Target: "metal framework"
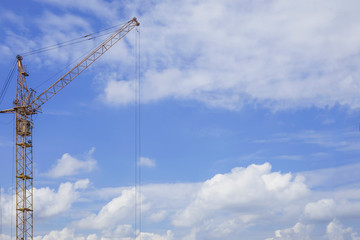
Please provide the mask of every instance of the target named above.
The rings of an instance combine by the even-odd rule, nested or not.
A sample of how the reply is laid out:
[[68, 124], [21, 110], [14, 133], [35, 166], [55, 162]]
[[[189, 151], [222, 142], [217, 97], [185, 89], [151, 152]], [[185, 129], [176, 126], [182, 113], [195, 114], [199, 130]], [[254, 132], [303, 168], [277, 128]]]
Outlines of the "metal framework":
[[42, 93], [35, 97], [35, 91], [27, 86], [26, 77], [29, 76], [23, 66], [21, 56], [17, 55], [17, 81], [16, 98], [14, 101], [14, 107], [10, 109], [0, 111], [0, 113], [16, 113], [16, 240], [33, 240], [33, 146], [32, 137], [33, 123], [32, 116], [37, 113], [41, 112], [41, 106], [45, 103], [73, 80], [135, 27], [140, 25], [135, 17], [125, 24], [96, 48], [75, 66]]
[[18, 65], [17, 78], [17, 96], [14, 102], [15, 106], [16, 120], [16, 231], [17, 239], [25, 240], [26, 239], [33, 239], [33, 162], [32, 139], [32, 126], [33, 128], [32, 116], [35, 112], [31, 111], [26, 107], [32, 99], [34, 91], [28, 88], [26, 82], [26, 76], [28, 76], [22, 65], [22, 56], [17, 56]]

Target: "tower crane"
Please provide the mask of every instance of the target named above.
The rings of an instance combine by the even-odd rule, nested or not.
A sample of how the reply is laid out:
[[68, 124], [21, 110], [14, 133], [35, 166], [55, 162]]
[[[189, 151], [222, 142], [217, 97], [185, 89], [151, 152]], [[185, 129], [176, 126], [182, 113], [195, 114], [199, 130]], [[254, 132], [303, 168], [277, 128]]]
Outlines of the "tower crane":
[[32, 116], [41, 112], [41, 106], [49, 100], [78, 76], [93, 63], [135, 27], [140, 25], [135, 17], [121, 27], [103, 42], [65, 74], [56, 81], [41, 94], [37, 95], [35, 91], [27, 86], [26, 77], [30, 76], [25, 70], [22, 63], [23, 58], [17, 54], [17, 78], [16, 97], [13, 102], [14, 106], [13, 108], [0, 111], [0, 113], [15, 113], [16, 129], [16, 182], [16, 240], [33, 240], [33, 144], [32, 139], [33, 121]]

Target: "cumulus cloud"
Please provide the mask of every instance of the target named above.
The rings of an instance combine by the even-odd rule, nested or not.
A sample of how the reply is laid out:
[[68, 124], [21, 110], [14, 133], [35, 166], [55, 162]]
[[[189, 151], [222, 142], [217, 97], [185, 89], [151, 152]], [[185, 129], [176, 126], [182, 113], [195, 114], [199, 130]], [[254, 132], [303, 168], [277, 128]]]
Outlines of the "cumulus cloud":
[[[360, 238], [357, 232], [350, 227], [344, 227], [339, 221], [335, 219], [328, 223], [325, 230], [320, 227], [324, 225], [313, 225], [305, 224], [300, 222], [296, 223], [293, 227], [287, 229], [279, 230], [275, 231], [275, 237], [265, 239], [268, 240], [309, 240], [316, 239], [339, 240], [359, 240]], [[320, 236], [318, 232], [325, 232], [325, 236]]]
[[104, 90], [104, 93], [101, 98], [105, 103], [126, 105], [127, 104], [132, 103], [135, 101], [135, 97], [136, 83], [133, 81], [116, 81], [116, 75], [113, 75], [109, 77], [111, 80], [107, 82], [106, 86]]
[[[58, 231], [55, 230], [43, 236], [38, 236], [34, 237], [34, 240], [66, 240], [70, 239], [75, 240], [108, 240], [112, 239], [131, 240], [137, 240], [141, 239], [148, 240], [173, 240], [178, 239], [171, 230], [167, 230], [165, 234], [154, 233], [150, 232], [142, 232], [137, 234], [135, 238], [135, 232], [130, 225], [119, 225], [114, 231], [101, 234], [91, 234], [87, 235], [81, 234], [77, 234], [74, 228], [66, 227]], [[319, 239], [313, 233], [316, 231], [312, 225], [308, 225], [298, 222], [291, 228], [275, 231], [275, 236], [265, 240], [304, 240]], [[335, 240], [359, 240], [360, 238], [357, 233], [350, 227], [344, 227], [338, 220], [332, 220], [326, 227], [325, 234], [326, 232], [326, 238], [320, 236], [320, 239]], [[182, 240], [209, 239], [197, 236], [197, 232], [194, 228], [188, 235], [187, 234]], [[10, 238], [8, 235], [1, 235], [5, 240]], [[217, 239], [222, 239], [224, 238], [218, 237]]]
[[313, 228], [311, 225], [305, 225], [299, 222], [292, 227], [287, 229], [279, 230], [275, 231], [275, 237], [266, 239], [267, 240], [311, 240], [310, 234]]
[[[48, 187], [42, 188], [33, 188], [33, 193], [34, 213], [36, 218], [41, 219], [57, 216], [62, 214], [66, 214], [68, 210], [70, 210], [73, 204], [81, 200], [81, 195], [88, 187], [91, 182], [87, 179], [83, 179], [75, 182], [69, 182], [61, 183], [57, 189], [52, 189]], [[1, 201], [0, 201], [2, 213], [2, 222], [3, 226], [11, 226], [11, 224], [15, 219], [15, 206], [16, 200], [15, 195], [3, 193], [1, 196]]]
[[48, 187], [39, 189], [35, 188], [33, 189], [34, 193], [34, 211], [37, 216], [42, 218], [54, 216], [65, 212], [71, 208], [72, 204], [80, 199], [80, 191], [86, 189], [90, 182], [87, 178], [83, 180], [80, 180], [74, 183], [68, 182], [60, 184], [60, 185], [57, 191]]
[[[108, 233], [104, 235], [91, 234], [87, 235], [80, 234], [76, 234], [75, 229], [73, 228], [66, 227], [59, 231], [54, 230], [47, 234], [43, 236], [38, 236], [34, 237], [34, 240], [114, 240], [112, 239], [121, 240], [142, 240], [140, 239], [147, 240], [174, 240], [173, 234], [169, 229], [164, 235], [160, 234], [148, 232], [140, 232], [135, 238], [135, 234], [130, 225], [119, 225], [114, 232]], [[5, 240], [10, 239], [10, 236], [3, 235]]]
[[38, 236], [34, 237], [34, 240], [77, 240], [96, 240], [98, 239], [96, 234], [91, 234], [86, 237], [82, 236], [79, 236], [75, 235], [75, 233], [74, 229], [73, 229], [66, 227], [59, 231], [55, 231], [57, 230], [52, 231], [48, 234], [44, 236]]
[[64, 240], [72, 239], [77, 240], [85, 240], [85, 238], [83, 237], [75, 237], [74, 235], [74, 231], [67, 228], [62, 229], [64, 230], [58, 231], [52, 231], [48, 234], [43, 237], [39, 236], [35, 237], [34, 240], [57, 240], [55, 239]]
[[10, 225], [11, 223], [11, 219], [13, 219], [15, 215], [15, 209], [13, 204], [16, 200], [15, 201], [15, 196], [10, 195], [12, 194], [7, 194], [5, 193], [3, 188], [0, 189], [1, 193], [0, 203], [1, 205], [0, 209], [1, 217], [1, 223], [4, 225]]
[[[303, 177], [287, 173], [273, 172], [269, 163], [258, 165], [251, 165], [232, 169], [229, 173], [219, 174], [201, 183], [152, 184], [142, 186], [141, 196], [142, 212], [142, 220], [148, 224], [171, 224], [171, 235], [159, 235], [159, 240], [171, 236], [175, 239], [230, 239], [235, 236], [241, 236], [248, 227], [259, 227], [273, 223], [282, 223], [292, 221], [296, 224], [292, 227], [276, 231], [273, 240], [298, 239], [317, 239], [319, 232], [325, 233], [324, 223], [330, 223], [334, 218], [349, 219], [359, 216], [359, 191], [349, 189], [327, 193], [317, 193], [307, 187]], [[105, 237], [116, 236], [131, 237], [135, 236], [135, 230], [128, 222], [132, 222], [135, 205], [135, 188], [121, 188], [120, 194], [109, 201], [96, 213], [91, 214], [72, 224], [78, 229], [84, 229], [100, 232]], [[158, 233], [147, 233], [147, 238], [156, 239]], [[335, 226], [330, 225], [329, 234], [335, 234]], [[318, 196], [328, 196], [328, 198], [318, 198]], [[346, 234], [348, 228], [343, 228]], [[314, 198], [318, 200], [308, 202]]]
[[[164, 225], [168, 232], [141, 232], [142, 239], [152, 239], [156, 240], [169, 239], [230, 239], [244, 235], [244, 231], [250, 227], [260, 227], [264, 224], [294, 221], [295, 226], [280, 230], [276, 230], [272, 240], [299, 239], [312, 239], [321, 231], [330, 239], [357, 239], [356, 232], [348, 227], [343, 227], [339, 222], [331, 219], [337, 218], [346, 220], [358, 216], [360, 209], [359, 201], [360, 197], [359, 191], [348, 189], [335, 191], [328, 197], [309, 202], [309, 198], [314, 199], [317, 195], [305, 185], [304, 178], [293, 174], [276, 172], [272, 171], [269, 163], [258, 165], [250, 165], [246, 167], [237, 167], [227, 173], [219, 174], [201, 183], [152, 184], [142, 186], [142, 190], [136, 198], [141, 199], [142, 218], [143, 223], [150, 224]], [[87, 211], [85, 216], [81, 214], [79, 219], [75, 219], [65, 228], [61, 230], [54, 230], [43, 236], [38, 236], [37, 240], [66, 239], [92, 240], [99, 239], [135, 239], [136, 231], [132, 223], [134, 216], [135, 203], [136, 197], [134, 187], [115, 189], [118, 195], [111, 194], [101, 200], [110, 199], [96, 212]], [[40, 218], [58, 216], [69, 211], [73, 204], [81, 200], [85, 193], [89, 200], [94, 196], [99, 200], [95, 189], [87, 192], [89, 180], [85, 179], [80, 181], [61, 183], [58, 189], [42, 188], [34, 190], [34, 198], [35, 214]], [[10, 202], [11, 196], [2, 193], [2, 203]], [[325, 231], [323, 223], [329, 223]], [[79, 234], [84, 231], [91, 235]], [[324, 192], [318, 196], [327, 196]], [[335, 238], [342, 235], [344, 238]], [[100, 194], [104, 191], [99, 189]]]
[[358, 236], [358, 233], [353, 231], [354, 230], [350, 227], [346, 228], [339, 222], [340, 221], [334, 220], [327, 225], [326, 230], [326, 234], [329, 240], [359, 240], [360, 238], [360, 236]]
[[66, 176], [70, 176], [78, 174], [81, 172], [91, 172], [95, 167], [97, 163], [95, 159], [92, 156], [92, 155], [96, 148], [92, 148], [86, 155], [84, 160], [80, 160], [72, 156], [68, 153], [63, 154], [61, 158], [57, 160], [57, 161], [56, 165], [52, 167], [46, 175], [53, 178], [57, 178]]
[[[331, 193], [332, 199], [328, 193], [320, 193], [319, 196], [328, 196], [309, 202], [309, 199], [316, 199], [318, 195], [307, 187], [303, 177], [289, 173], [273, 172], [269, 163], [234, 168], [228, 173], [218, 174], [204, 182], [194, 183], [154, 184], [144, 185], [137, 198], [141, 200], [142, 217], [143, 223], [161, 225], [165, 224], [162, 230], [167, 232], [142, 232], [142, 239], [233, 239], [243, 235], [249, 227], [259, 228], [275, 221], [276, 224], [292, 221], [296, 224], [292, 227], [276, 231], [272, 240], [299, 239], [315, 239], [316, 234], [322, 232], [330, 239], [357, 239], [356, 232], [351, 228], [343, 226], [333, 218], [348, 220], [360, 215], [359, 192], [354, 189], [343, 189]], [[80, 219], [74, 219], [65, 229], [53, 231], [43, 236], [38, 236], [37, 240], [66, 239], [92, 240], [99, 239], [135, 239], [136, 231], [131, 223], [134, 217], [135, 202], [136, 198], [134, 187], [115, 189], [118, 195], [111, 194], [100, 201], [107, 201], [98, 211], [86, 211], [86, 215], [79, 215]], [[90, 201], [94, 195], [99, 200], [95, 189], [88, 192], [89, 180], [85, 179], [81, 181], [61, 183], [58, 189], [43, 188], [34, 190], [34, 199], [35, 213], [40, 218], [58, 216], [69, 211], [74, 203], [80, 201], [85, 194]], [[10, 202], [11, 197], [2, 193], [2, 203]], [[329, 223], [327, 229], [324, 228], [324, 223]], [[91, 235], [80, 235], [84, 231]], [[100, 194], [104, 190], [99, 189]]]
[[240, 218], [244, 218], [243, 223], [247, 220], [246, 215], [250, 220], [255, 219], [270, 209], [281, 209], [283, 205], [291, 202], [295, 202], [307, 195], [309, 191], [303, 181], [301, 177], [294, 177], [290, 174], [282, 174], [278, 172], [271, 172], [271, 166], [268, 162], [262, 165], [251, 165], [246, 168], [234, 168], [231, 173], [223, 174], [219, 174], [206, 181], [198, 192], [196, 196], [186, 208], [178, 213], [172, 222], [176, 226], [192, 226], [206, 218], [226, 212], [228, 214], [236, 213]]
[[332, 199], [321, 199], [316, 202], [312, 202], [307, 204], [305, 207], [304, 213], [307, 218], [314, 220], [324, 221], [328, 221], [334, 218], [335, 216], [335, 209], [336, 205], [334, 200]]
[[100, 210], [98, 214], [93, 214], [83, 219], [76, 223], [77, 226], [83, 228], [97, 229], [101, 229], [114, 228], [118, 224], [131, 217], [134, 212], [135, 200], [135, 192], [133, 188], [123, 190], [120, 196], [113, 199], [108, 203]]
[[[304, 216], [307, 220], [327, 222], [335, 218], [346, 219], [350, 219], [359, 216], [360, 212], [360, 197], [358, 189], [349, 189], [345, 191], [336, 191], [335, 197], [331, 198], [321, 199], [315, 202], [310, 202], [305, 206], [304, 211]], [[351, 196], [347, 195], [347, 194], [351, 193]]]
[[163, 235], [152, 233], [146, 233], [148, 232], [140, 233], [140, 235], [135, 239], [138, 240], [142, 240], [140, 239], [147, 240], [173, 240], [174, 238], [173, 233], [169, 230], [168, 230], [165, 235]]
[[[356, 232], [348, 227], [343, 227], [340, 222], [332, 219], [337, 218], [346, 220], [358, 216], [360, 209], [360, 192], [349, 189], [339, 190], [332, 193], [328, 197], [309, 202], [309, 198], [316, 199], [317, 195], [307, 187], [303, 177], [291, 174], [272, 171], [269, 163], [234, 168], [228, 173], [218, 174], [204, 182], [196, 183], [153, 184], [142, 186], [141, 196], [138, 192], [137, 200], [141, 199], [142, 219], [143, 223], [160, 225], [165, 224], [162, 230], [168, 232], [141, 232], [142, 239], [152, 239], [156, 240], [169, 239], [229, 239], [241, 237], [249, 227], [259, 228], [275, 221], [276, 224], [292, 221], [296, 224], [292, 227], [274, 231], [274, 237], [268, 239], [276, 240], [295, 239], [315, 239], [316, 234], [322, 232], [330, 239], [357, 239]], [[116, 189], [117, 197], [113, 194], [107, 195], [105, 204], [97, 211], [79, 215], [80, 219], [74, 219], [65, 229], [53, 231], [43, 236], [38, 236], [38, 240], [65, 239], [81, 239], [85, 240], [106, 239], [135, 239], [137, 232], [132, 224], [135, 206], [139, 209], [140, 205], [135, 204], [136, 199], [134, 187]], [[34, 198], [35, 213], [41, 218], [57, 216], [68, 211], [74, 203], [80, 201], [85, 193], [89, 200], [94, 196], [99, 200], [95, 189], [87, 192], [90, 181], [86, 179], [81, 181], [61, 183], [57, 190], [48, 188], [34, 189]], [[3, 202], [5, 196], [9, 202], [10, 196], [2, 194]], [[80, 235], [84, 231], [91, 235]], [[329, 223], [326, 230], [323, 223]], [[327, 196], [324, 192], [318, 196]], [[344, 238], [335, 238], [342, 235]], [[99, 189], [100, 194], [104, 191]]]
[[[309, 192], [301, 177], [295, 177], [289, 173], [272, 172], [270, 163], [259, 165], [251, 165], [245, 168], [235, 168], [229, 173], [216, 175], [212, 178], [202, 183], [151, 184], [142, 186], [141, 195], [137, 196], [141, 201], [142, 217], [144, 221], [152, 223], [172, 223], [174, 228], [183, 227], [189, 230], [196, 239], [215, 239], [236, 234], [251, 226], [259, 220], [271, 218], [280, 213], [285, 216], [294, 210], [300, 215], [304, 206], [303, 201]], [[108, 233], [112, 233], [118, 228], [120, 232], [129, 232], [128, 228], [118, 227], [128, 224], [133, 217], [135, 206], [135, 188], [123, 188], [120, 195], [107, 202], [98, 212], [85, 217], [74, 223], [75, 228], [91, 229]], [[303, 207], [292, 206], [298, 204]]]
[[154, 222], [159, 222], [166, 218], [167, 212], [165, 210], [161, 210], [159, 211], [154, 213], [149, 216], [149, 219]]

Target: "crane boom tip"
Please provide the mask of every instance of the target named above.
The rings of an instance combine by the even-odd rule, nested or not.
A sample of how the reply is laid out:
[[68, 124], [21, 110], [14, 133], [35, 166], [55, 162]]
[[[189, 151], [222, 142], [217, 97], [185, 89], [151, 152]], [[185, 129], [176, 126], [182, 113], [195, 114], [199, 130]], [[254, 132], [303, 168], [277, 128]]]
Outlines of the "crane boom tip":
[[135, 16], [132, 20], [136, 23], [136, 26], [139, 26], [140, 24]]

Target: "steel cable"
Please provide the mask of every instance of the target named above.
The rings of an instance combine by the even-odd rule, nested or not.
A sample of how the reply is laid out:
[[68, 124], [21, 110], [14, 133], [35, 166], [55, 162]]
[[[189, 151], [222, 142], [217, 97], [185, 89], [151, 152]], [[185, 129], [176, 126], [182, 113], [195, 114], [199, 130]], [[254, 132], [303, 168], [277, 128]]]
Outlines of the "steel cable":
[[141, 240], [142, 224], [142, 219], [141, 221], [142, 216], [141, 209], [142, 205], [141, 188], [141, 144], [141, 111], [140, 104], [141, 106], [140, 89], [140, 31], [136, 28], [135, 37], [135, 43], [134, 47], [135, 59], [135, 67], [134, 71], [135, 79], [134, 78], [135, 86], [135, 91], [134, 95], [135, 99], [135, 143], [135, 227], [134, 225], [135, 231], [135, 240]]
[[[115, 30], [109, 31], [110, 29], [118, 28], [116, 27], [120, 26], [124, 24], [119, 24], [108, 28], [79, 37], [63, 42], [56, 44], [51, 45], [41, 48], [26, 52], [21, 53], [20, 55], [23, 56], [27, 56], [36, 54], [48, 51], [59, 48], [76, 44], [86, 41], [95, 39], [96, 38], [111, 34], [117, 31], [117, 29]], [[100, 33], [104, 34], [97, 35], [95, 35]], [[106, 32], [106, 33], [102, 33], [104, 32]]]
[[0, 104], [1, 104], [7, 91], [11, 81], [13, 78], [16, 67], [16, 59], [12, 65], [12, 67], [8, 74], [7, 79], [6, 79], [4, 84], [0, 92]]

